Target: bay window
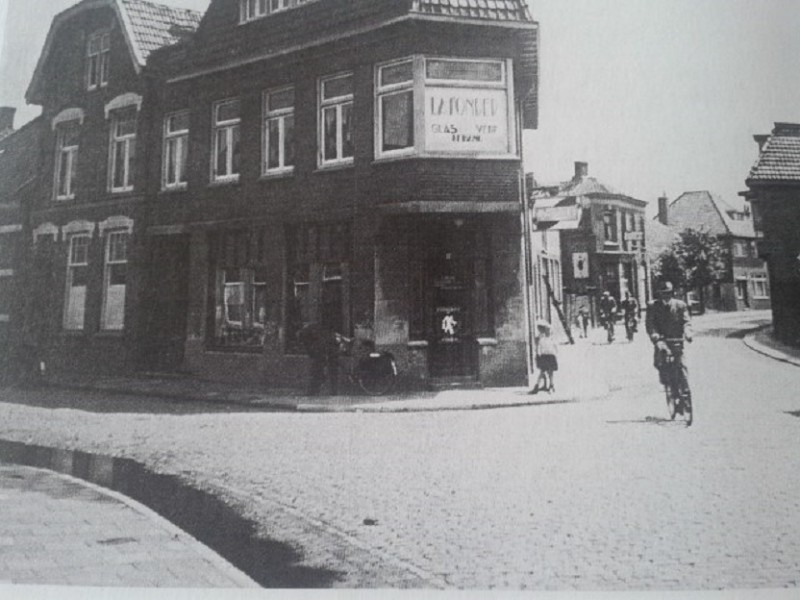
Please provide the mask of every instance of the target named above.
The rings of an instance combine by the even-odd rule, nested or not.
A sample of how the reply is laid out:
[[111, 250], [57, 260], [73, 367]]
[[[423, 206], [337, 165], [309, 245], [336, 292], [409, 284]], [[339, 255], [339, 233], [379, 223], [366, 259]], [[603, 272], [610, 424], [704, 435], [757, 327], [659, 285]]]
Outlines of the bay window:
[[320, 82], [320, 166], [332, 165], [352, 162], [354, 153], [353, 138], [353, 77], [351, 73], [324, 78]]
[[294, 106], [295, 102], [294, 89], [290, 87], [264, 93], [263, 118], [263, 155], [262, 174], [266, 175], [292, 171], [294, 164]]
[[85, 322], [85, 315], [87, 288], [88, 284], [89, 246], [91, 237], [87, 234], [74, 234], [69, 239], [69, 243], [64, 318], [64, 329], [74, 331], [83, 330]]
[[135, 107], [118, 111], [113, 115], [112, 126], [110, 162], [111, 166], [110, 179], [110, 188], [112, 192], [123, 192], [133, 190], [133, 171], [135, 162], [137, 115]]
[[77, 175], [77, 163], [79, 144], [79, 121], [70, 121], [58, 125], [56, 129], [57, 135], [56, 180], [56, 199], [60, 200], [73, 199], [75, 195], [75, 186]]
[[217, 182], [222, 181], [233, 181], [238, 180], [240, 168], [240, 126], [241, 122], [240, 109], [240, 103], [238, 99], [222, 101], [214, 105], [213, 116], [214, 121], [213, 134], [213, 149], [212, 180]]
[[167, 189], [185, 188], [187, 184], [187, 170], [189, 123], [189, 112], [181, 112], [166, 117], [164, 128], [164, 140], [162, 176], [162, 188]]
[[105, 248], [105, 264], [103, 296], [102, 329], [110, 331], [122, 330], [124, 326], [124, 314], [127, 280], [127, 253], [129, 234], [126, 230], [107, 233]]

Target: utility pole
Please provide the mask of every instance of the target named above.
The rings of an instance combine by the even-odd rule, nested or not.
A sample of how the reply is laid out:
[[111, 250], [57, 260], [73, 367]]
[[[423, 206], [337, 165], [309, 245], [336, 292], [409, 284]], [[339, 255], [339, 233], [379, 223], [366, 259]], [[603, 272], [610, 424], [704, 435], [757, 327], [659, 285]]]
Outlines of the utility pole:
[[526, 362], [528, 381], [528, 387], [532, 389], [536, 383], [535, 364], [535, 342], [534, 338], [535, 316], [531, 291], [533, 274], [531, 206], [528, 196], [524, 162], [522, 127], [522, 118], [523, 104], [520, 100], [517, 104], [516, 134], [519, 157], [519, 195], [521, 222], [521, 236], [523, 265], [524, 293], [525, 330], [526, 340]]

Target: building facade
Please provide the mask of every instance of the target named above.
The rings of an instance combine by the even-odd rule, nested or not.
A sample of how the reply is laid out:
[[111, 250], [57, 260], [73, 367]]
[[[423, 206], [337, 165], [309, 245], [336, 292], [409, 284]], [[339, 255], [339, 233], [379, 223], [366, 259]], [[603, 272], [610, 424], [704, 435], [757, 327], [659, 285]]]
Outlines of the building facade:
[[758, 255], [756, 244], [756, 235], [749, 206], [735, 208], [721, 198], [707, 191], [684, 192], [669, 204], [665, 198], [659, 200], [659, 221], [668, 226], [676, 234], [687, 229], [692, 229], [712, 234], [717, 237], [725, 250], [727, 262], [725, 272], [717, 281], [703, 290], [702, 297], [706, 308], [727, 311], [770, 308], [770, 286], [766, 264]]
[[142, 102], [144, 83], [141, 72], [151, 51], [178, 41], [184, 31], [197, 26], [200, 14], [136, 0], [84, 0], [55, 16], [26, 95], [28, 103], [42, 106], [42, 132], [35, 190], [27, 204], [30, 277], [26, 284], [26, 295], [33, 299], [25, 317], [42, 360], [54, 371], [118, 371], [132, 368], [136, 352], [137, 246], [140, 214], [147, 173], [142, 169], [147, 146], [144, 134], [147, 117]]
[[746, 180], [748, 190], [742, 194], [751, 204], [759, 256], [766, 261], [771, 289], [771, 303], [774, 335], [785, 343], [800, 345], [800, 253], [800, 175], [800, 124], [776, 123], [771, 134], [754, 136], [759, 148], [759, 155]]
[[597, 299], [606, 290], [619, 302], [628, 291], [643, 307], [649, 298], [649, 267], [646, 259], [645, 220], [646, 202], [623, 194], [589, 176], [587, 162], [576, 162], [573, 178], [567, 182], [551, 186], [533, 184], [531, 191], [535, 219], [539, 230], [559, 232], [560, 241], [565, 312], [570, 322], [574, 322], [579, 310], [585, 307], [594, 319], [597, 315]]
[[212, 377], [296, 387], [305, 376], [306, 360], [296, 334], [305, 323], [320, 322], [394, 353], [406, 387], [469, 381], [490, 385], [524, 383], [526, 378], [520, 259], [520, 132], [535, 125], [537, 27], [523, 1], [508, 2], [494, 10], [427, 2], [317, 0], [274, 6], [236, 0], [213, 0], [199, 30], [189, 43], [161, 53], [149, 67], [153, 77], [145, 103], [153, 107], [152, 135], [162, 137], [147, 167], [151, 174], [146, 202], [148, 250], [144, 305], [143, 347], [153, 369], [179, 368]]

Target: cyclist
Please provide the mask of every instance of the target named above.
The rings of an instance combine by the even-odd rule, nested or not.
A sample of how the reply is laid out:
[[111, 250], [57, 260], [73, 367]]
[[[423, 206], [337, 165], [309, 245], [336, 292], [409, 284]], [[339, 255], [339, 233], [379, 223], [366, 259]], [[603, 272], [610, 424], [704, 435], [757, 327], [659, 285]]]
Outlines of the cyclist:
[[646, 317], [646, 331], [654, 345], [654, 364], [659, 364], [659, 353], [669, 353], [680, 369], [687, 389], [689, 385], [688, 370], [680, 343], [670, 346], [669, 342], [692, 341], [691, 325], [688, 307], [685, 302], [674, 297], [674, 291], [672, 283], [667, 281], [661, 284], [656, 292], [656, 300], [648, 305]]
[[637, 323], [641, 316], [641, 310], [638, 302], [634, 296], [633, 298], [627, 290], [624, 299], [620, 304], [620, 307], [622, 311], [627, 335], [629, 339], [633, 340], [633, 335], [637, 330]]
[[599, 313], [599, 319], [601, 324], [608, 332], [608, 341], [612, 342], [614, 338], [614, 326], [617, 309], [617, 305], [615, 300], [606, 289], [603, 293], [598, 305]]

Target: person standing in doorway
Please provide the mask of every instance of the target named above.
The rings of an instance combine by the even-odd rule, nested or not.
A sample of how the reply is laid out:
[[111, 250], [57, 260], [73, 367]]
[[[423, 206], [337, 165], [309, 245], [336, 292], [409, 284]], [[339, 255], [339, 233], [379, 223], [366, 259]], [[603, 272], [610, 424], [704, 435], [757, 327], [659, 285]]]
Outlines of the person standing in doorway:
[[340, 336], [331, 327], [318, 323], [311, 323], [304, 326], [298, 334], [298, 339], [303, 346], [311, 361], [307, 390], [308, 396], [315, 396], [319, 395], [326, 378], [326, 373], [329, 384], [330, 393], [335, 396], [338, 392], [338, 381]]

